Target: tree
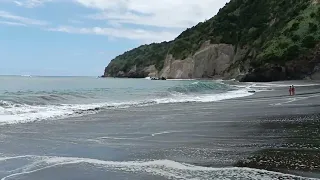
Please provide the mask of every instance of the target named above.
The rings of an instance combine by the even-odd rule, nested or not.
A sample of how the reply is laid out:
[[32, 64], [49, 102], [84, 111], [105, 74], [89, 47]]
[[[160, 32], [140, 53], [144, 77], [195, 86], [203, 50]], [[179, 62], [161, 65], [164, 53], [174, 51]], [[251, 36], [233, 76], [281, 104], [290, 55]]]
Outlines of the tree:
[[318, 26], [317, 25], [313, 23], [309, 23], [309, 32], [312, 33], [317, 31], [318, 30]]
[[314, 37], [309, 35], [310, 36], [305, 37], [302, 42], [302, 46], [307, 48], [311, 48], [315, 47], [316, 43], [316, 41]]

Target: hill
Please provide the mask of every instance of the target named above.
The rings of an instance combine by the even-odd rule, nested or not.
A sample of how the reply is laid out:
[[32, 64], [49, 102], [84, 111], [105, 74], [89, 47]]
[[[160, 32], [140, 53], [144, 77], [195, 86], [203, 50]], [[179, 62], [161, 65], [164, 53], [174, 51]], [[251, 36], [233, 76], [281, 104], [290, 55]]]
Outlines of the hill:
[[238, 78], [243, 81], [267, 81], [310, 78], [319, 78], [319, 58], [320, 50], [319, 46], [320, 32], [319, 24], [320, 20], [320, 0], [232, 0], [221, 8], [217, 15], [210, 19], [184, 31], [173, 41], [140, 46], [119, 56], [112, 60], [105, 70], [104, 76], [129, 77], [164, 76], [168, 78], [206, 78], [211, 77]]

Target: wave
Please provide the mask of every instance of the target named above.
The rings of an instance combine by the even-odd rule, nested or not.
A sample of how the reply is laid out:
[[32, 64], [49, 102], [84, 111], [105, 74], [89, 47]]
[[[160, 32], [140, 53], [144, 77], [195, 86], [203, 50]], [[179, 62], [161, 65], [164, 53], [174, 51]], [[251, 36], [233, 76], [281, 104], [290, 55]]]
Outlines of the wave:
[[[5, 96], [3, 100], [5, 101], [7, 100], [11, 101], [10, 103], [22, 104], [33, 105], [41, 105], [57, 103], [74, 99], [78, 101], [80, 99], [85, 99], [94, 97], [94, 94], [99, 93], [99, 91], [103, 91], [105, 92], [109, 90], [107, 89], [95, 89], [91, 91], [67, 91], [68, 90], [62, 91], [24, 91], [8, 92], [4, 92], [3, 95]], [[1, 100], [0, 102], [0, 107], [1, 105]]]
[[176, 86], [169, 88], [168, 89], [169, 92], [188, 93], [205, 93], [210, 91], [211, 93], [214, 91], [226, 91], [234, 89], [230, 86], [226, 84], [220, 82], [216, 82], [214, 83], [211, 81], [206, 82], [204, 81], [196, 81], [196, 82], [184, 84], [177, 86]]
[[32, 122], [42, 120], [52, 119], [56, 119], [75, 116], [79, 116], [83, 115], [96, 113], [102, 110], [108, 109], [119, 108], [127, 108], [137, 106], [145, 106], [157, 104], [179, 103], [194, 102], [212, 102], [241, 97], [253, 95], [245, 89], [241, 89], [216, 94], [195, 94], [171, 93], [171, 95], [166, 97], [152, 98], [148, 100], [141, 100], [118, 102], [95, 103], [89, 104], [68, 104], [46, 105], [37, 105], [19, 104], [9, 101], [0, 101], [0, 124], [11, 124]]
[[276, 83], [247, 83], [239, 85], [232, 85], [232, 86], [240, 88], [259, 88], [263, 89], [268, 90], [271, 88], [288, 87], [292, 85], [293, 85], [297, 87], [304, 87], [319, 86], [320, 84], [314, 83], [307, 83], [291, 82], [293, 83], [285, 82], [281, 82]]
[[7, 163], [11, 160], [15, 160], [19, 159], [24, 160], [25, 164], [16, 169], [8, 170], [10, 174], [0, 180], [16, 178], [52, 168], [72, 166], [72, 167], [85, 168], [87, 172], [90, 168], [109, 171], [110, 170], [115, 170], [120, 172], [137, 173], [163, 177], [167, 179], [298, 179], [313, 179], [293, 175], [276, 172], [248, 168], [230, 167], [223, 168], [205, 167], [188, 164], [165, 159], [161, 160], [131, 161], [109, 161], [96, 159], [72, 157], [42, 156], [25, 155], [27, 156], [4, 157], [0, 158], [0, 164]]
[[33, 77], [30, 75], [21, 75], [21, 77]]

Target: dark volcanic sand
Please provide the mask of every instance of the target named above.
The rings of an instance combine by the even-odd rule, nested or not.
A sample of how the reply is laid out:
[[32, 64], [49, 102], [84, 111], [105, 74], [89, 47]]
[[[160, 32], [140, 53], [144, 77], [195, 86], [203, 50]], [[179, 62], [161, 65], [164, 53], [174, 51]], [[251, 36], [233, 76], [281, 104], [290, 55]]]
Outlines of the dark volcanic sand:
[[[320, 137], [319, 133], [320, 101], [320, 86], [297, 87], [297, 95], [289, 98], [287, 88], [278, 88], [274, 91], [258, 93], [252, 96], [210, 103], [190, 103], [159, 105], [121, 109], [106, 110], [97, 114], [65, 119], [35, 122], [31, 123], [0, 126], [0, 150], [1, 154], [0, 163], [0, 178], [9, 179], [172, 179], [219, 179], [233, 175], [233, 179], [259, 179], [258, 174], [264, 174], [264, 170], [249, 177], [255, 170], [245, 169], [230, 169], [221, 167], [242, 166], [272, 170], [312, 177], [320, 177], [317, 173], [320, 169]], [[185, 167], [181, 163], [186, 163], [196, 165], [194, 169]], [[141, 163], [133, 164], [139, 160], [155, 163], [150, 165]], [[282, 175], [274, 174], [266, 177], [277, 178]], [[216, 167], [216, 170], [207, 169], [203, 167]], [[152, 160], [162, 160], [156, 162]]]

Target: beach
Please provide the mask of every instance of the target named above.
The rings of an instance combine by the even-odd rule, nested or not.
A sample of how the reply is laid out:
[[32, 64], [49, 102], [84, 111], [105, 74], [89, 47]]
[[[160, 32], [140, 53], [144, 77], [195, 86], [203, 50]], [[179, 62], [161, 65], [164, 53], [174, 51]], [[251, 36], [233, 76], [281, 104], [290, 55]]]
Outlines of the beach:
[[[203, 100], [180, 101], [182, 96], [176, 99], [170, 96], [170, 102], [164, 103], [143, 103], [133, 105], [115, 106], [108, 108], [94, 107], [85, 111], [77, 111], [76, 115], [45, 120], [37, 119], [11, 123], [3, 123], [0, 127], [0, 176], [3, 180], [16, 179], [154, 179], [283, 179], [302, 179], [319, 178], [320, 162], [319, 124], [320, 114], [320, 83], [312, 81], [295, 81], [289, 82], [246, 84], [235, 82], [223, 82], [238, 88], [237, 92], [253, 89], [257, 92], [235, 97], [232, 90], [228, 93], [232, 92], [233, 98], [210, 97], [212, 101], [205, 101], [208, 94], [193, 96]], [[296, 96], [289, 96], [288, 88], [293, 83], [296, 88]]]

